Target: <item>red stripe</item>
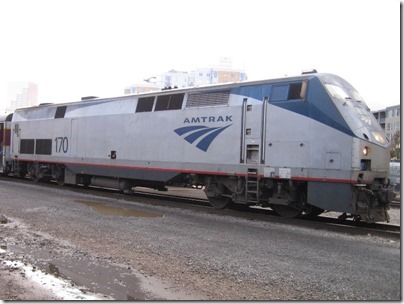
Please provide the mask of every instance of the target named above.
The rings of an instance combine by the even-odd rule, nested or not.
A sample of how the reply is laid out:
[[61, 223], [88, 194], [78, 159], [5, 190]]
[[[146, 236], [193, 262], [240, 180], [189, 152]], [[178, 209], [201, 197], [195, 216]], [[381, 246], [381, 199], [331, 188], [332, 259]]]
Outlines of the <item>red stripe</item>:
[[[124, 166], [104, 164], [91, 164], [87, 163], [67, 162], [63, 162], [40, 160], [36, 161], [31, 159], [18, 159], [19, 161], [48, 163], [68, 165], [77, 165], [89, 167], [105, 167], [127, 169], [156, 171], [165, 172], [188, 173], [210, 175], [235, 176], [246, 176], [249, 174], [212, 171], [192, 170], [193, 169], [185, 170], [181, 169], [161, 168], [142, 167], [136, 166]], [[319, 182], [342, 183], [355, 184], [358, 182], [356, 180], [344, 179], [317, 178], [308, 177], [292, 176], [290, 180]], [[264, 179], [264, 175], [260, 174], [257, 176]], [[275, 176], [275, 179], [280, 179], [280, 176]], [[15, 160], [14, 159], [8, 158], [7, 161]]]

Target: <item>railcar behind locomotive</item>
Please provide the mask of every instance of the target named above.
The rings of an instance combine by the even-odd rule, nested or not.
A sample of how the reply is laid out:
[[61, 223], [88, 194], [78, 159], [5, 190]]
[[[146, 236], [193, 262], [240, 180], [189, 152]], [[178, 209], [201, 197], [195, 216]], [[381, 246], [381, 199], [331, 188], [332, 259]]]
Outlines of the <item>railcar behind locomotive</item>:
[[367, 222], [388, 221], [389, 203], [395, 195], [388, 186], [389, 162], [389, 143], [380, 126], [356, 90], [345, 80], [333, 74], [310, 73], [297, 76], [261, 81], [253, 81], [121, 96], [114, 98], [99, 98], [71, 103], [45, 105], [17, 110], [1, 121], [2, 162], [1, 169], [3, 173], [30, 177], [36, 181], [44, 178], [56, 180], [59, 184], [78, 184], [111, 187], [130, 193], [136, 185], [164, 190], [166, 185], [184, 183], [203, 186], [211, 205], [217, 208], [225, 208], [235, 204], [269, 206], [282, 216], [296, 217], [302, 214], [317, 215], [325, 211], [337, 211]]

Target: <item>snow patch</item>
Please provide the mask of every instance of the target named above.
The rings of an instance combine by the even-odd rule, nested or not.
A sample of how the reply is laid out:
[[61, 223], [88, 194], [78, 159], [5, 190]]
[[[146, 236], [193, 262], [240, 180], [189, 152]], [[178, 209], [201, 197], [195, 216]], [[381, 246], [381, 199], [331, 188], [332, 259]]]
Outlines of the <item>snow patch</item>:
[[[42, 288], [47, 290], [53, 294], [57, 297], [63, 300], [113, 300], [113, 298], [103, 296], [105, 295], [90, 293], [84, 293], [77, 287], [73, 287], [71, 283], [60, 278], [57, 278], [38, 269], [37, 269], [31, 265], [26, 265], [19, 261], [12, 261], [6, 260], [2, 263], [12, 269], [18, 269], [22, 270], [25, 274], [25, 278], [37, 284]], [[0, 249], [0, 252], [5, 251], [2, 249]]]

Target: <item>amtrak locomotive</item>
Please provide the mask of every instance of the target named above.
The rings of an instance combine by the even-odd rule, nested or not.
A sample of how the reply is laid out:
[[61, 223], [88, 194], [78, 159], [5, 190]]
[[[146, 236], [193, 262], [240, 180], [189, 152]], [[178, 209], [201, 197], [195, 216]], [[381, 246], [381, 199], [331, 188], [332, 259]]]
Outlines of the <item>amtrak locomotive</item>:
[[388, 221], [389, 202], [395, 197], [389, 186], [389, 143], [383, 131], [359, 94], [348, 82], [337, 76], [329, 74], [311, 73], [297, 76], [261, 81], [254, 81], [180, 89], [110, 98], [97, 98], [73, 103], [40, 105], [36, 107], [19, 109], [1, 120], [1, 153], [2, 161], [0, 169], [3, 173], [29, 177], [36, 181], [43, 179], [54, 179], [59, 185], [68, 184], [94, 185], [113, 188], [128, 192], [139, 186], [165, 190], [165, 186], [184, 183], [203, 187], [211, 205], [217, 208], [227, 208], [234, 204], [269, 206], [282, 216], [317, 215], [325, 211], [338, 211], [345, 217], [350, 216], [367, 222]]

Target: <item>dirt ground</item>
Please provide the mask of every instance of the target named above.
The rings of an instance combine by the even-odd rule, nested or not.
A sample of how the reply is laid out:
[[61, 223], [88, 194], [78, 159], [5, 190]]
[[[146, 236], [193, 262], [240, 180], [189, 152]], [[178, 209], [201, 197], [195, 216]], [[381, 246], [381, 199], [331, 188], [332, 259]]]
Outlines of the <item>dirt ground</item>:
[[[6, 182], [1, 189], [0, 212], [5, 214], [5, 219], [0, 221], [0, 300], [94, 300], [125, 299], [128, 293], [111, 295], [109, 290], [97, 291], [92, 284], [99, 283], [101, 278], [98, 271], [103, 271], [103, 278], [113, 283], [111, 268], [118, 263], [125, 266], [119, 269], [118, 280], [131, 275], [131, 287], [127, 283], [125, 291], [137, 284], [139, 278], [148, 280], [152, 295], [142, 292], [134, 300], [294, 300], [396, 300], [402, 298], [398, 284], [400, 272], [399, 268], [400, 240], [379, 239], [371, 236], [355, 236], [264, 221], [239, 218], [227, 215], [206, 213], [184, 208], [144, 205], [140, 203], [123, 201], [109, 197], [99, 197], [57, 189], [50, 189], [32, 185], [23, 185]], [[76, 274], [86, 273], [90, 280], [87, 285], [82, 285], [73, 279], [66, 279], [46, 269], [42, 272], [39, 268], [45, 260], [46, 266], [59, 261], [59, 266], [76, 267]], [[111, 208], [126, 211], [143, 211], [142, 216], [126, 217], [111, 213]], [[399, 224], [401, 209], [391, 209], [392, 224]], [[164, 217], [143, 217], [145, 212], [164, 215]], [[91, 270], [94, 265], [98, 266], [97, 273], [92, 276]], [[82, 266], [73, 266], [80, 261]]]

